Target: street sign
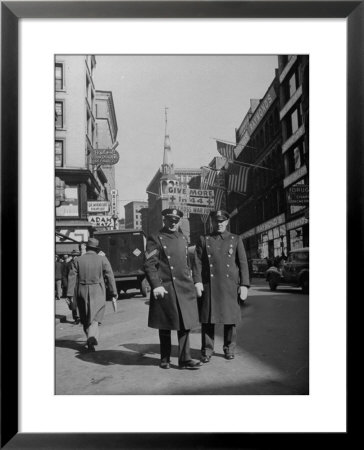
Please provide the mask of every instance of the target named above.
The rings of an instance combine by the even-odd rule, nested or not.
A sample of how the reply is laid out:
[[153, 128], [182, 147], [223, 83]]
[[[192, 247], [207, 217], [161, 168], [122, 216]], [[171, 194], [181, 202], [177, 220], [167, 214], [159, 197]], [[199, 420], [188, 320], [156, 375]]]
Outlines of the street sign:
[[88, 221], [95, 227], [113, 227], [113, 221], [112, 216], [108, 215], [89, 215], [88, 217]]
[[116, 150], [112, 149], [93, 149], [91, 155], [91, 164], [98, 165], [112, 165], [116, 164], [119, 160], [119, 154]]
[[196, 205], [197, 206], [213, 206], [214, 204], [214, 198], [212, 197], [196, 197], [184, 195], [172, 194], [168, 194], [166, 197], [171, 204], [187, 204], [192, 206]]
[[195, 206], [181, 203], [179, 204], [174, 203], [170, 203], [168, 208], [176, 208], [183, 212], [184, 214], [188, 213], [197, 214], [209, 214], [211, 210], [215, 209], [214, 208], [213, 206]]
[[291, 186], [288, 191], [287, 202], [291, 205], [308, 205], [309, 203], [309, 185], [298, 184], [300, 185]]
[[110, 203], [107, 201], [88, 201], [87, 204], [87, 211], [90, 212], [98, 213], [101, 212], [108, 212], [110, 207]]
[[197, 189], [187, 188], [179, 186], [174, 186], [176, 187], [169, 187], [168, 190], [168, 194], [174, 194], [191, 197], [214, 197], [214, 190], [202, 189]]

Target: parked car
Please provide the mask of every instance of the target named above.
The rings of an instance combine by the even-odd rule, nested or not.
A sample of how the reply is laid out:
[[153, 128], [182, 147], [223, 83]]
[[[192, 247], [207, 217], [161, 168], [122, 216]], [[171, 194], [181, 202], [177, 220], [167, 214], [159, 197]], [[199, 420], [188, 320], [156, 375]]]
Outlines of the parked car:
[[118, 294], [122, 291], [126, 293], [128, 289], [139, 289], [142, 295], [146, 296], [149, 286], [147, 282], [143, 268], [144, 260], [144, 254], [146, 246], [146, 238], [143, 231], [135, 229], [121, 230], [98, 231], [93, 234], [99, 241], [99, 248], [103, 251], [110, 262], [114, 275]]
[[269, 266], [268, 263], [267, 259], [261, 259], [258, 258], [254, 259], [249, 259], [248, 263], [250, 272], [250, 277], [264, 277]]
[[296, 249], [289, 252], [286, 260], [282, 262], [281, 266], [278, 268], [272, 265], [266, 272], [266, 278], [272, 291], [276, 290], [278, 285], [291, 285], [302, 288], [303, 293], [308, 293], [309, 289], [309, 247], [303, 247], [305, 248]]

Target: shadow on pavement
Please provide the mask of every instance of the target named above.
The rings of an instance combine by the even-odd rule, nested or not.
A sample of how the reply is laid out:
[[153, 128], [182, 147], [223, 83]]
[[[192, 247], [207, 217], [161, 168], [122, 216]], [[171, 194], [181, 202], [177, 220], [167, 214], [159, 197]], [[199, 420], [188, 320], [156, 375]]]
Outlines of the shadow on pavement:
[[76, 359], [77, 358], [83, 361], [90, 362], [97, 364], [108, 366], [109, 365], [124, 365], [126, 366], [130, 365], [142, 366], [140, 365], [148, 366], [159, 365], [159, 358], [156, 358], [145, 356], [142, 354], [129, 351], [117, 350], [96, 350], [96, 352], [83, 352], [76, 355]]
[[86, 340], [82, 341], [77, 341], [76, 339], [80, 336], [76, 336], [73, 340], [70, 336], [66, 339], [56, 339], [55, 344], [56, 347], [61, 348], [67, 348], [78, 351], [84, 351], [86, 343]]

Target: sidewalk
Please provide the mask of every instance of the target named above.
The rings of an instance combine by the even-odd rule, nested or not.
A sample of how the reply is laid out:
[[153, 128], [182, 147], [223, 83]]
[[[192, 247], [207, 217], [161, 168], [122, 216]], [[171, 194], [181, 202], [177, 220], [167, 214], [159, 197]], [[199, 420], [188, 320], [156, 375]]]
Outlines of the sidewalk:
[[[100, 340], [95, 353], [84, 352], [86, 340], [81, 324], [75, 325], [64, 298], [56, 302], [56, 316], [60, 322], [56, 326], [56, 394], [65, 395], [135, 395], [166, 394], [171, 395], [190, 394], [209, 395], [213, 394], [234, 395], [300, 395], [308, 393], [308, 297], [291, 289], [279, 292], [271, 292], [264, 279], [253, 279], [247, 302], [241, 308], [242, 320], [238, 327], [238, 339], [235, 361], [225, 361], [223, 353], [223, 327], [219, 325], [215, 329], [215, 353], [210, 363], [195, 371], [180, 371], [177, 366], [178, 346], [176, 333], [172, 332], [172, 347], [171, 370], [164, 371], [159, 368], [160, 351], [158, 331], [147, 327], [149, 300], [138, 293], [134, 296], [124, 294], [118, 301], [118, 311], [114, 313], [111, 302], [107, 301], [105, 315], [100, 328]], [[191, 356], [196, 359], [200, 358], [201, 339], [200, 328], [195, 328], [190, 335]]]
[[65, 298], [61, 298], [60, 300], [55, 300], [55, 323], [56, 325], [62, 322], [73, 322], [72, 313], [67, 304]]

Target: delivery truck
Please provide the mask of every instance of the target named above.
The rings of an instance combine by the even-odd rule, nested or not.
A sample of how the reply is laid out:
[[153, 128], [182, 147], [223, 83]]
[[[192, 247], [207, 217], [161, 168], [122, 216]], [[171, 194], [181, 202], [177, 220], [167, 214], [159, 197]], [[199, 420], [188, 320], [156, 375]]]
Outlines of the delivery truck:
[[94, 233], [94, 237], [99, 240], [99, 244], [100, 250], [104, 252], [110, 263], [113, 271], [119, 296], [123, 292], [127, 292], [128, 289], [138, 289], [144, 297], [147, 293], [148, 286], [143, 269], [144, 259], [144, 254], [146, 246], [146, 238], [143, 230], [131, 229], [125, 230], [118, 230], [98, 231]]

